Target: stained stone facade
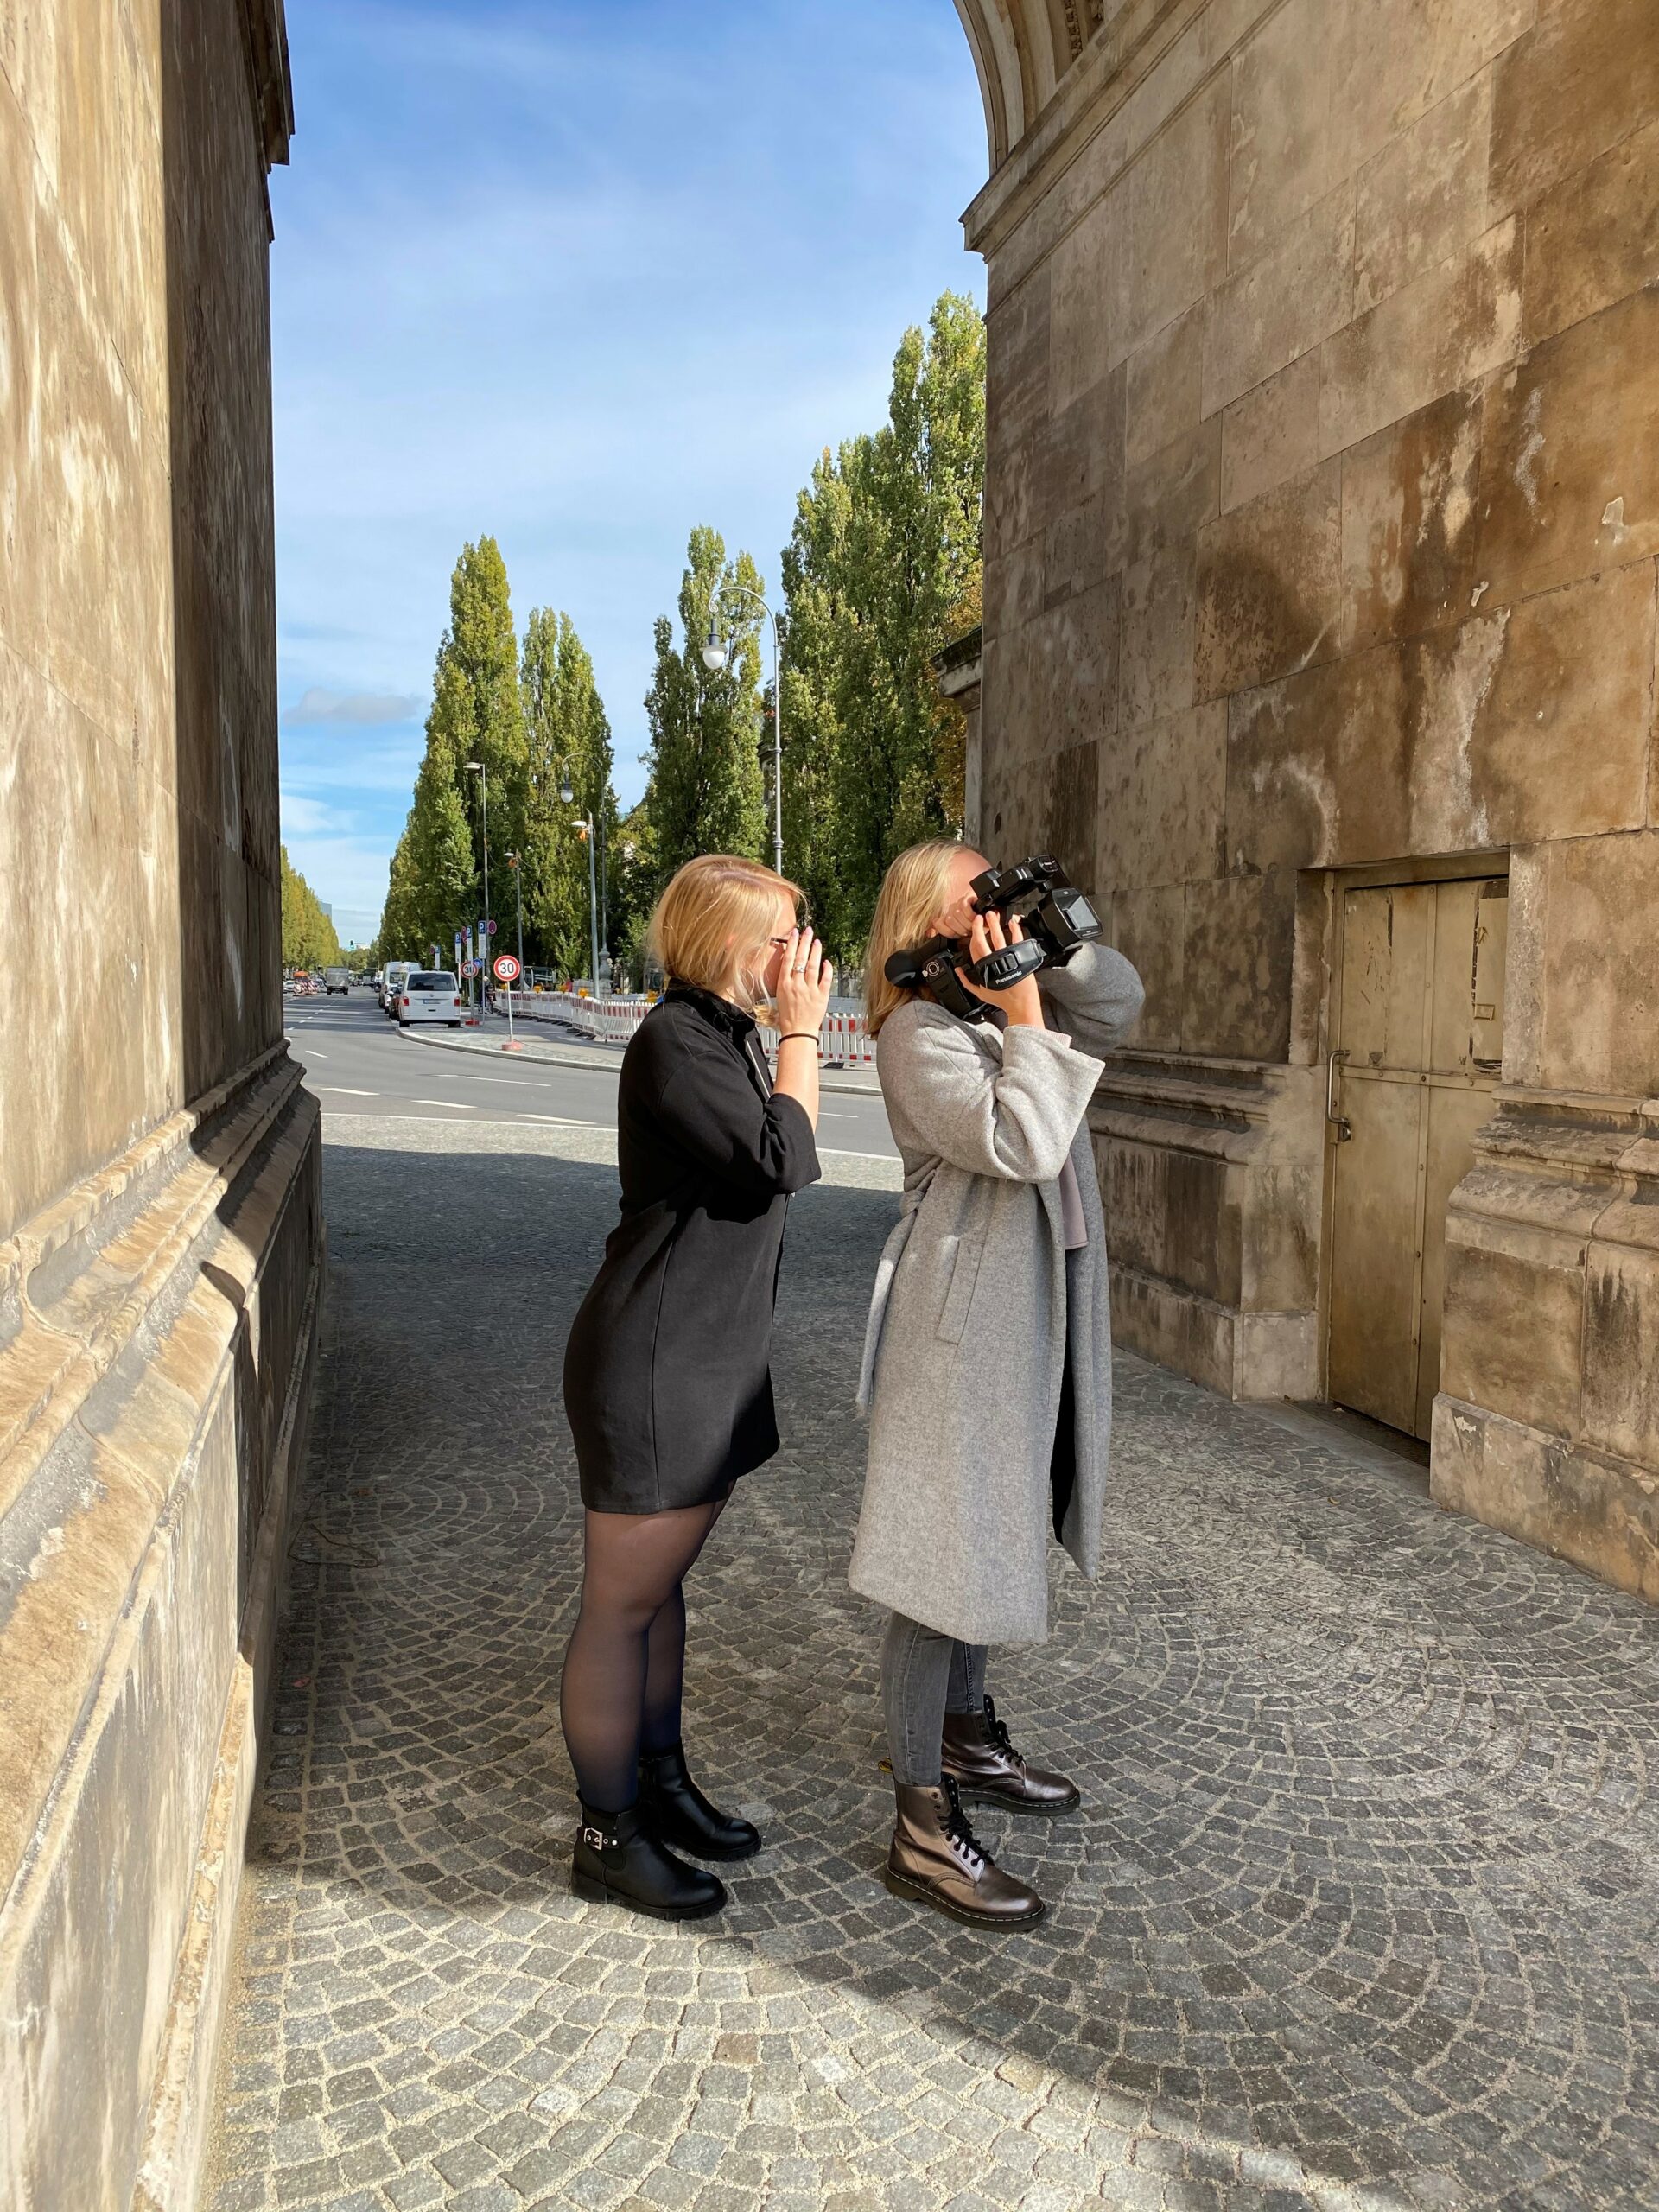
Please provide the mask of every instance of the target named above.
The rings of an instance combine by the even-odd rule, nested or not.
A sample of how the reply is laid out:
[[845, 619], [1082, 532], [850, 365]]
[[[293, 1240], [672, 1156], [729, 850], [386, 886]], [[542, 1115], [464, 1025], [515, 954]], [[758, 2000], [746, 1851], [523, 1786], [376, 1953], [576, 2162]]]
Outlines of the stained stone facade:
[[266, 173], [286, 152], [289, 104], [281, 0], [6, 0], [0, 29], [0, 2203], [26, 2212], [188, 2203], [219, 2012], [315, 1324], [321, 1243], [315, 1109], [285, 1055], [281, 1006]]
[[[1144, 1025], [1103, 1083], [1093, 1122], [1116, 1244], [1120, 1338], [1236, 1396], [1339, 1396], [1431, 1436], [1436, 1497], [1659, 1598], [1659, 787], [1655, 736], [1656, 563], [1659, 537], [1659, 13], [1648, 0], [1108, 0], [1073, 53], [1040, 0], [960, 0], [986, 86], [995, 172], [966, 219], [989, 269], [990, 442], [979, 835], [1001, 853], [1052, 844], [1109, 902], [1113, 935], [1148, 983]], [[1389, 1269], [1400, 1276], [1399, 1344], [1385, 1343]]]

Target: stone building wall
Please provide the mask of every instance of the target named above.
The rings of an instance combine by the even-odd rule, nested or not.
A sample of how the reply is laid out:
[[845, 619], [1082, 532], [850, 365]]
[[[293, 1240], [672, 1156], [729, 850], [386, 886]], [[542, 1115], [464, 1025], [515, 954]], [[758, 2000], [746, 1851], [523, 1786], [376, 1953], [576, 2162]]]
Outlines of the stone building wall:
[[[1445, 1326], [1432, 1445], [1436, 1495], [1659, 1598], [1659, 773], [1655, 771], [1656, 564], [1659, 523], [1659, 10], [1648, 0], [1109, 0], [966, 218], [989, 267], [990, 364], [981, 834], [1002, 854], [1049, 844], [1109, 902], [1113, 935], [1147, 982], [1145, 1022], [1103, 1085], [1094, 1123], [1115, 1239], [1122, 1338], [1227, 1392], [1313, 1398], [1329, 1387], [1334, 1179], [1346, 1167], [1325, 1118], [1347, 900], [1361, 887], [1478, 875], [1509, 894], [1501, 1053], [1487, 1118], [1454, 1190], [1427, 1202], [1445, 1293], [1422, 1325]], [[1014, 65], [983, 35], [981, 73], [1017, 107]], [[986, 0], [963, 18], [994, 18], [1016, 53], [1021, 0]]]
[[284, 1053], [281, 1001], [266, 169], [286, 155], [289, 96], [280, 0], [10, 0], [0, 14], [0, 2202], [35, 2211], [189, 2202], [269, 1649], [316, 1321], [321, 1255], [316, 1116]]

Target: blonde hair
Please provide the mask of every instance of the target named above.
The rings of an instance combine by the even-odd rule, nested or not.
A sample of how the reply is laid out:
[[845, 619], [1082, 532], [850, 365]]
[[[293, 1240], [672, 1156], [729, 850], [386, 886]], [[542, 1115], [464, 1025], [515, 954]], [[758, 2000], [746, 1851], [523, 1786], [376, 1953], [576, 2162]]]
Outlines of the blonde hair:
[[657, 903], [649, 924], [647, 944], [671, 981], [696, 985], [729, 998], [749, 995], [742, 972], [745, 961], [761, 949], [772, 934], [779, 896], [789, 898], [798, 912], [804, 898], [800, 887], [760, 862], [741, 857], [714, 854], [697, 856], [677, 869]]
[[927, 939], [933, 919], [944, 906], [951, 871], [965, 849], [959, 839], [935, 838], [909, 848], [894, 860], [883, 880], [873, 918], [867, 953], [866, 1020], [868, 1033], [874, 1037], [898, 1007], [919, 995], [917, 990], [891, 982], [885, 973], [887, 960], [896, 951], [912, 949]]

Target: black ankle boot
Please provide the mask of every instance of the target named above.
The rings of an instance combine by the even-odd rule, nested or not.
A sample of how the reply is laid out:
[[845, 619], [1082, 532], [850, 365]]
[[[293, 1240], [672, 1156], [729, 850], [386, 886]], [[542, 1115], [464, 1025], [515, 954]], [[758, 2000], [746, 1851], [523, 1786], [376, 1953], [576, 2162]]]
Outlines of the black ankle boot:
[[583, 1804], [574, 1848], [571, 1879], [572, 1892], [587, 1901], [615, 1903], [647, 1916], [666, 1920], [699, 1919], [719, 1911], [727, 1904], [727, 1891], [718, 1878], [702, 1869], [686, 1866], [666, 1850], [645, 1825], [639, 1805], [619, 1814], [602, 1813]]
[[677, 1745], [664, 1751], [646, 1756], [640, 1760], [639, 1810], [652, 1834], [661, 1842], [701, 1859], [725, 1862], [747, 1859], [761, 1848], [760, 1833], [747, 1821], [723, 1813], [711, 1803], [689, 1776], [682, 1745]]

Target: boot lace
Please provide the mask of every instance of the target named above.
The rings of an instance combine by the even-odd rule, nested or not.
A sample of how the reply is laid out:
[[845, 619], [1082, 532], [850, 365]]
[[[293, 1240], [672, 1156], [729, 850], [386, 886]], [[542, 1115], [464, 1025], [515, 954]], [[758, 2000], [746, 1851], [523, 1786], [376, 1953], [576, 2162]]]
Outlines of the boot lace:
[[1021, 1769], [1025, 1768], [1026, 1761], [1012, 1744], [1007, 1726], [997, 1718], [993, 1699], [987, 1694], [984, 1702], [984, 1718], [987, 1734], [992, 1745], [1013, 1764]]
[[974, 1833], [962, 1802], [957, 1782], [950, 1775], [942, 1776], [942, 1787], [948, 1808], [944, 1826], [945, 1836], [954, 1852], [969, 1864], [971, 1871], [976, 1872], [990, 1860], [990, 1853]]

